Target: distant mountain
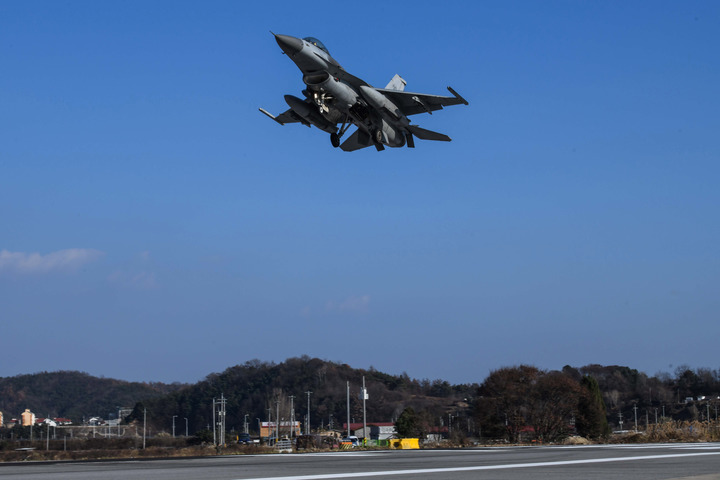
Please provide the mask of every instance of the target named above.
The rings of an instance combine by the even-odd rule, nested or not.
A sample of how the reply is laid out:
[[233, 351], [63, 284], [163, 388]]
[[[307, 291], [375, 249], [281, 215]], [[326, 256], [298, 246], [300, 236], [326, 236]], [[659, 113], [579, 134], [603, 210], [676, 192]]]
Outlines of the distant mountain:
[[466, 398], [475, 395], [478, 385], [451, 385], [445, 381], [414, 380], [404, 375], [390, 375], [374, 370], [353, 369], [349, 366], [305, 356], [300, 358], [292, 358], [278, 364], [254, 360], [226, 369], [223, 373], [209, 375], [205, 380], [160, 397], [148, 399], [138, 403], [130, 419], [143, 420], [143, 411], [147, 408], [147, 421], [157, 429], [170, 431], [173, 416], [177, 416], [176, 427], [184, 431], [184, 418], [188, 418], [189, 434], [212, 426], [212, 399], [226, 398], [227, 429], [241, 430], [247, 418], [250, 430], [256, 432], [260, 421], [268, 421], [268, 414], [274, 420], [279, 410], [280, 418], [289, 419], [292, 404], [295, 419], [303, 423], [308, 410], [308, 390], [310, 393], [310, 422], [313, 429], [331, 424], [340, 430], [347, 419], [347, 381], [350, 385], [351, 422], [361, 423], [363, 419], [360, 391], [364, 377], [369, 397], [366, 402], [367, 422], [393, 422], [407, 406], [427, 412], [437, 420], [459, 409], [467, 410]]
[[60, 371], [21, 375], [10, 377], [0, 377], [0, 408], [6, 421], [13, 417], [18, 418], [25, 409], [29, 409], [39, 417], [58, 417], [69, 418], [76, 423], [82, 422], [83, 418], [98, 416], [103, 418], [116, 417], [119, 407], [132, 407], [139, 401], [165, 395], [184, 386], [184, 384], [141, 383], [94, 377], [86, 373], [74, 371]]

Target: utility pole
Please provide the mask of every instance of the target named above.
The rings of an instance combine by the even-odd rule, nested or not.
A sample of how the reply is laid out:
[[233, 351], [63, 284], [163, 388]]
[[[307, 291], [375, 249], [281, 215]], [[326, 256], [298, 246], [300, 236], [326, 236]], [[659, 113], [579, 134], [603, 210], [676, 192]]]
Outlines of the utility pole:
[[622, 412], [620, 412], [618, 413], [619, 419], [619, 423], [621, 432], [623, 429], [623, 425]]
[[178, 415], [173, 415], [172, 418], [172, 437], [175, 438], [175, 419], [177, 416]]
[[634, 405], [633, 410], [634, 410], [634, 414], [635, 432], [639, 431], [638, 430], [637, 421], [637, 405]]
[[306, 435], [310, 435], [310, 395], [313, 393], [310, 391], [305, 392], [307, 395], [307, 411], [306, 430]]
[[186, 426], [185, 432], [185, 436], [188, 437], [188, 418], [184, 417], [186, 418], [184, 418]]
[[366, 408], [366, 401], [368, 397], [366, 388], [365, 383], [365, 378], [363, 375], [362, 379], [363, 383], [362, 389], [363, 411], [363, 445], [366, 445], [367, 435]]
[[710, 424], [711, 417], [710, 416], [710, 405], [709, 400], [706, 404], [707, 410], [707, 416], [708, 424]]
[[351, 420], [350, 413], [350, 390], [349, 381], [346, 382], [347, 388], [346, 402], [347, 406], [347, 434], [348, 438], [351, 434], [350, 421]]
[[279, 397], [276, 403], [276, 441], [279, 441], [280, 437], [280, 421], [279, 408], [280, 404]]
[[143, 449], [147, 448], [146, 447], [146, 416], [147, 410], [148, 409], [144, 408], [143, 425]]
[[295, 424], [294, 419], [294, 399], [295, 397], [296, 396], [292, 395], [289, 397], [291, 402], [290, 407], [290, 433], [289, 437], [292, 442]]
[[220, 434], [221, 432], [220, 443], [221, 445], [225, 446], [226, 440], [225, 438], [226, 434], [226, 400], [223, 393], [221, 393], [220, 418]]
[[218, 400], [214, 398], [213, 401], [213, 429], [214, 441], [216, 446], [225, 446], [226, 416], [226, 400], [223, 393], [221, 393], [221, 398]]

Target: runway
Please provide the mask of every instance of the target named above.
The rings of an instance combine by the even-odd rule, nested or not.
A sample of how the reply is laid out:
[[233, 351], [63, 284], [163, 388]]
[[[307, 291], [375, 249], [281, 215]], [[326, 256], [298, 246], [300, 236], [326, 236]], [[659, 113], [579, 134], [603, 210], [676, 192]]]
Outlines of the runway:
[[210, 479], [215, 480], [326, 480], [351, 478], [409, 480], [524, 479], [577, 479], [590, 480], [614, 478], [637, 480], [677, 479], [696, 480], [720, 480], [720, 443], [699, 443], [693, 444], [632, 445], [503, 447], [454, 450], [379, 451], [337, 452], [330, 453], [229, 456], [185, 459], [87, 462], [29, 463], [0, 465], [0, 480], [92, 479], [119, 480], [142, 478], [168, 480]]

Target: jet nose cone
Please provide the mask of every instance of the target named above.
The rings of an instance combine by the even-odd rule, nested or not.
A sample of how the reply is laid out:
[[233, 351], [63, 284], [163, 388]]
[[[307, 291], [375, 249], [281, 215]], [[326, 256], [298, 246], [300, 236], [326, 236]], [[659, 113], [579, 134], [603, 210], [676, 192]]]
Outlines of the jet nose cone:
[[287, 54], [291, 56], [299, 52], [303, 47], [303, 41], [300, 39], [295, 37], [284, 35], [280, 35], [274, 34], [277, 42], [281, 49]]

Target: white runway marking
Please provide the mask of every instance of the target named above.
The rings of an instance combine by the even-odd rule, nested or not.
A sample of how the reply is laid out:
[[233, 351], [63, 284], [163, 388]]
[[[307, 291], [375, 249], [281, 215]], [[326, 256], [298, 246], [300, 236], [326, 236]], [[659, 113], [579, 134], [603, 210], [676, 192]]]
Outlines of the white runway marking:
[[341, 473], [294, 476], [268, 477], [260, 477], [249, 480], [319, 480], [341, 478], [357, 478], [396, 475], [413, 475], [433, 473], [440, 473], [474, 471], [540, 467], [577, 465], [586, 464], [619, 462], [689, 457], [720, 455], [720, 452], [711, 452], [657, 455], [592, 459], [568, 461], [524, 463], [516, 464], [492, 465], [464, 467], [456, 467], [408, 470], [398, 470], [367, 472]]
[[685, 449], [701, 448], [720, 449], [720, 443], [702, 442], [696, 443], [661, 443], [639, 444], [604, 444], [582, 445], [552, 446], [540, 446], [535, 448], [568, 449], [598, 448], [619, 449], [647, 449], [662, 448]]
[[300, 455], [305, 456], [320, 456], [343, 457], [347, 457], [352, 458], [360, 456], [374, 456], [386, 454], [384, 451], [379, 451], [377, 452], [325, 452], [303, 453]]

